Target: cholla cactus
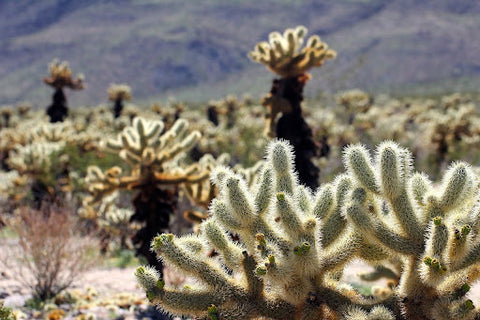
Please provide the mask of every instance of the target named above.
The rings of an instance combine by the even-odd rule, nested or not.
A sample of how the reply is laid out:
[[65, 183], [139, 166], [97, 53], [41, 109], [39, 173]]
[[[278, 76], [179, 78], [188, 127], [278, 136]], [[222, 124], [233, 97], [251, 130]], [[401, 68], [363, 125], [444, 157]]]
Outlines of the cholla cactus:
[[126, 84], [111, 84], [107, 90], [107, 92], [109, 96], [109, 100], [114, 102], [115, 103], [113, 108], [114, 116], [116, 119], [120, 116], [123, 109], [123, 101], [126, 100], [131, 100], [131, 87]]
[[[306, 73], [310, 68], [322, 66], [325, 60], [335, 58], [336, 52], [328, 48], [327, 44], [321, 41], [319, 36], [314, 35], [309, 38], [305, 47], [301, 48], [308, 29], [300, 25], [296, 29], [287, 29], [283, 35], [277, 32], [272, 32], [269, 37], [269, 42], [261, 42], [256, 45], [254, 51], [250, 52], [249, 56], [253, 61], [264, 64], [273, 72], [282, 78], [274, 80], [270, 93], [263, 99], [262, 104], [269, 109], [267, 117], [267, 136], [281, 138], [289, 140], [295, 151], [295, 162], [301, 182], [312, 188], [318, 187], [319, 170], [310, 159], [319, 152], [312, 138], [312, 131], [305, 121], [302, 115], [301, 103], [303, 99], [303, 87], [311, 76]], [[276, 119], [279, 114], [283, 115], [276, 123]]]
[[[441, 185], [436, 186], [422, 174], [413, 172], [411, 154], [391, 141], [379, 145], [374, 161], [362, 145], [351, 146], [345, 151], [346, 174], [339, 175], [333, 183], [323, 185], [312, 195], [307, 188], [298, 184], [292, 165], [292, 156], [289, 146], [283, 142], [273, 142], [269, 147], [266, 163], [259, 181], [250, 188], [240, 176], [224, 168], [216, 169], [212, 178], [220, 189], [219, 196], [212, 201], [210, 218], [201, 224], [201, 235], [178, 237], [168, 234], [159, 235], [152, 242], [152, 247], [165, 262], [197, 280], [199, 284], [181, 289], [168, 288], [155, 270], [144, 267], [137, 268], [136, 277], [152, 302], [161, 308], [175, 314], [214, 319], [344, 319], [348, 320], [373, 319], [385, 320], [398, 319], [418, 320], [478, 319], [480, 313], [466, 296], [471, 284], [480, 277], [479, 217], [480, 213], [478, 180], [469, 166], [461, 162], [453, 164], [445, 174]], [[383, 276], [395, 280], [388, 289], [374, 288], [376, 298], [365, 298], [339, 279], [346, 263], [355, 256], [375, 265], [389, 261], [396, 271], [380, 267], [368, 278]], [[213, 246], [219, 257], [212, 257], [207, 254]], [[228, 233], [238, 234], [239, 241], [232, 241]]]
[[[307, 188], [299, 185], [292, 165], [293, 157], [291, 149], [285, 142], [277, 141], [269, 146], [267, 159], [259, 181], [249, 189], [244, 178], [223, 167], [213, 172], [213, 179], [220, 189], [220, 194], [211, 204], [211, 217], [201, 224], [201, 235], [176, 238], [171, 234], [164, 234], [155, 238], [151, 246], [166, 263], [201, 282], [196, 286], [189, 286], [179, 290], [168, 288], [155, 270], [145, 267], [139, 267], [136, 272], [138, 282], [145, 290], [149, 299], [159, 307], [171, 313], [213, 319], [255, 319], [259, 318], [278, 319], [335, 319], [343, 305], [354, 305], [371, 307], [372, 302], [364, 299], [351, 288], [334, 280], [334, 274], [355, 255], [359, 239], [351, 228], [342, 223], [341, 208], [351, 181], [347, 176], [341, 176], [334, 184], [325, 186], [313, 196]], [[219, 253], [220, 259], [206, 255], [212, 247]], [[227, 232], [239, 235], [240, 242], [233, 242]]]
[[473, 282], [479, 278], [480, 254], [478, 237], [479, 229], [478, 218], [480, 213], [478, 204], [479, 196], [478, 181], [471, 168], [465, 163], [460, 162], [452, 164], [445, 174], [441, 185], [437, 186], [431, 183], [425, 175], [413, 172], [411, 155], [408, 151], [391, 142], [386, 142], [379, 146], [374, 160], [370, 157], [366, 149], [359, 145], [348, 148], [345, 153], [345, 160], [350, 174], [354, 179], [353, 190], [344, 211], [348, 221], [352, 223], [372, 250], [362, 251], [362, 257], [370, 261], [382, 261], [389, 257], [399, 257], [403, 262], [399, 285], [393, 292], [393, 296], [398, 301], [405, 319], [476, 319], [480, 314], [471, 301], [465, 296]]
[[332, 59], [336, 57], [336, 52], [328, 48], [328, 45], [320, 39], [319, 35], [314, 35], [309, 38], [304, 48], [302, 47], [307, 30], [304, 26], [298, 26], [294, 29], [286, 29], [283, 35], [278, 32], [272, 32], [269, 36], [269, 42], [261, 42], [256, 45], [254, 51], [249, 52], [249, 57], [254, 61], [260, 63], [265, 64], [268, 69], [282, 77], [282, 78], [295, 77], [305, 73], [311, 68], [323, 65], [324, 61], [328, 59]]
[[84, 84], [83, 82], [84, 78], [82, 74], [79, 74], [76, 79], [73, 78], [73, 74], [66, 60], [60, 63], [58, 59], [54, 59], [49, 66], [50, 77], [43, 79], [45, 83], [55, 88], [55, 92], [52, 98], [53, 100], [52, 105], [48, 106], [47, 113], [50, 118], [50, 122], [62, 122], [68, 113], [67, 100], [63, 90], [64, 86], [74, 90], [80, 90], [84, 88]]
[[106, 141], [106, 147], [112, 151], [117, 152], [124, 161], [129, 164], [131, 170], [128, 174], [123, 173], [120, 167], [113, 167], [103, 172], [97, 167], [93, 166], [88, 168], [88, 174], [85, 180], [91, 195], [85, 199], [84, 204], [88, 206], [97, 203], [106, 196], [118, 190], [126, 189], [139, 191], [132, 201], [136, 211], [131, 220], [145, 223], [144, 227], [138, 231], [133, 240], [138, 252], [146, 257], [151, 265], [162, 265], [149, 250], [149, 244], [152, 238], [157, 234], [168, 228], [169, 218], [176, 206], [178, 186], [182, 186], [189, 197], [205, 204], [209, 203], [214, 194], [209, 179], [210, 172], [217, 163], [211, 156], [207, 155], [195, 163], [188, 165], [181, 162], [181, 158], [188, 150], [194, 146], [200, 137], [200, 133], [196, 131], [186, 135], [188, 122], [182, 119], [176, 121], [168, 131], [164, 132], [164, 124], [160, 121], [149, 121], [139, 117], [133, 120], [133, 125], [124, 129], [117, 138]]

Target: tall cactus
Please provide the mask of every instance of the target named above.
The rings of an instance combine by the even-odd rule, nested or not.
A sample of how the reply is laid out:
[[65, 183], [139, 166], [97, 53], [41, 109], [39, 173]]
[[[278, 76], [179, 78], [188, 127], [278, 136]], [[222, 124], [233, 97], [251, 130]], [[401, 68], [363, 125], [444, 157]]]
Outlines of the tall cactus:
[[50, 118], [50, 122], [62, 122], [68, 114], [68, 109], [67, 100], [63, 90], [64, 86], [74, 90], [80, 90], [84, 88], [84, 84], [83, 82], [84, 78], [82, 74], [79, 74], [76, 79], [73, 79], [73, 74], [68, 64], [68, 62], [64, 61], [60, 63], [57, 59], [54, 59], [49, 66], [50, 77], [43, 79], [45, 83], [51, 86], [56, 90], [52, 98], [52, 104], [47, 108], [47, 113]]
[[[269, 109], [267, 128], [267, 135], [288, 140], [293, 146], [295, 153], [295, 164], [298, 171], [299, 178], [301, 182], [312, 188], [318, 188], [319, 170], [310, 159], [319, 154], [319, 149], [312, 137], [312, 131], [302, 116], [301, 103], [303, 99], [303, 89], [310, 76], [307, 72], [310, 68], [322, 66], [325, 60], [334, 58], [336, 54], [334, 50], [329, 49], [326, 43], [321, 41], [319, 36], [314, 35], [309, 38], [306, 45], [302, 48], [307, 29], [301, 25], [293, 29], [286, 29], [283, 35], [278, 32], [272, 32], [269, 36], [269, 42], [259, 42], [248, 55], [253, 61], [264, 64], [269, 70], [278, 75], [281, 79], [274, 79], [271, 91], [263, 100], [262, 104]], [[279, 113], [283, 114], [277, 124], [276, 119]]]
[[123, 103], [125, 99], [126, 100], [130, 100], [131, 98], [131, 87], [126, 84], [111, 84], [107, 90], [107, 92], [109, 96], [109, 100], [114, 102], [114, 105], [112, 110], [114, 115], [114, 118], [118, 118], [121, 114], [124, 107]]

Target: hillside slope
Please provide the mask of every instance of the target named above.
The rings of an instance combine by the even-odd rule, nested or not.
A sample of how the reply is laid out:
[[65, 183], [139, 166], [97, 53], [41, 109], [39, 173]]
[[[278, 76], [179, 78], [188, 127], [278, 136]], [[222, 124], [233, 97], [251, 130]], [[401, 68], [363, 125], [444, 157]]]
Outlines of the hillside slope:
[[308, 27], [310, 32], [318, 34], [340, 54], [336, 60], [328, 62], [324, 69], [313, 71], [314, 80], [307, 86], [310, 96], [322, 91], [332, 92], [353, 87], [386, 91], [431, 89], [452, 90], [472, 90], [480, 85], [480, 48], [477, 34], [480, 29], [480, 3], [476, 1], [458, 0], [316, 0], [295, 1], [289, 0], [240, 1], [198, 0], [137, 0], [93, 1], [46, 0], [33, 2], [0, 1], [0, 104], [14, 103], [27, 100], [40, 107], [46, 106], [53, 92], [40, 81], [47, 73], [47, 65], [55, 57], [69, 61], [74, 72], [84, 72], [88, 87], [85, 91], [68, 93], [71, 105], [100, 103], [106, 100], [105, 88], [112, 82], [126, 82], [131, 84], [135, 101], [144, 101], [174, 96], [178, 99], [203, 100], [247, 92], [257, 95], [268, 91], [272, 75], [261, 66], [249, 61], [246, 55], [258, 41], [266, 39], [269, 32], [302, 24]]

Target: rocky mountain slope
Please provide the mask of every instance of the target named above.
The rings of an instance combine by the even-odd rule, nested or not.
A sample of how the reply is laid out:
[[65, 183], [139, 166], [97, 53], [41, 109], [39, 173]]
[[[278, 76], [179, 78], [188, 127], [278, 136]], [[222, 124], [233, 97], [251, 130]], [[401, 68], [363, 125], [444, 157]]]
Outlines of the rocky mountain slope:
[[258, 41], [266, 39], [269, 32], [301, 24], [307, 26], [310, 32], [318, 34], [339, 53], [338, 58], [321, 69], [312, 71], [314, 78], [308, 86], [308, 94], [314, 95], [357, 87], [372, 91], [403, 92], [474, 90], [480, 86], [480, 47], [478, 37], [480, 29], [480, 2], [465, 0], [297, 0], [225, 0], [139, 0], [93, 1], [46, 0], [41, 1], [0, 1], [0, 105], [29, 101], [35, 106], [44, 107], [49, 103], [51, 90], [40, 81], [48, 73], [47, 65], [55, 57], [69, 61], [74, 72], [84, 72], [88, 86], [84, 91], [67, 93], [71, 105], [96, 104], [107, 101], [106, 89], [111, 82], [126, 82], [132, 86], [134, 101], [142, 102], [174, 96], [179, 100], [205, 100], [222, 97], [230, 93], [259, 95], [269, 90], [272, 75], [260, 65], [250, 62], [246, 55]]

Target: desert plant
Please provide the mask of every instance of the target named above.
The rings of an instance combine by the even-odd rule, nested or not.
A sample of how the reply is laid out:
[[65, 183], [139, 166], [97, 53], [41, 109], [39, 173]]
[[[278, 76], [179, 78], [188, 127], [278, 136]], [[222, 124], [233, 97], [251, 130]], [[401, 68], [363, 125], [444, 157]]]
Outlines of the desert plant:
[[413, 159], [408, 151], [391, 142], [387, 142], [379, 145], [374, 161], [369, 155], [366, 149], [360, 146], [355, 146], [346, 150], [345, 159], [350, 175], [354, 178], [353, 191], [345, 209], [346, 216], [364, 238], [365, 244], [371, 249], [363, 252], [361, 256], [370, 261], [381, 261], [389, 257], [403, 257], [399, 286], [391, 294], [397, 300], [405, 319], [473, 319], [478, 316], [478, 310], [474, 309], [473, 302], [464, 296], [468, 291], [472, 282], [478, 279], [479, 256], [478, 223], [479, 208], [478, 203], [479, 193], [478, 180], [468, 164], [460, 162], [452, 164], [445, 174], [440, 186], [433, 185], [425, 175], [413, 172], [412, 165]]
[[62, 122], [68, 114], [68, 109], [67, 100], [63, 90], [64, 86], [74, 90], [80, 90], [84, 88], [84, 84], [83, 82], [84, 78], [82, 74], [79, 74], [76, 79], [73, 79], [73, 74], [66, 60], [60, 63], [58, 59], [54, 59], [49, 66], [50, 77], [43, 79], [45, 83], [51, 86], [56, 90], [52, 98], [52, 104], [47, 109], [47, 113], [50, 118], [50, 122]]
[[[281, 79], [274, 79], [271, 91], [262, 101], [263, 105], [269, 109], [267, 120], [267, 132], [269, 136], [286, 139], [291, 143], [295, 151], [295, 164], [298, 171], [299, 178], [301, 182], [312, 188], [318, 187], [319, 170], [310, 159], [318, 153], [318, 148], [312, 137], [312, 131], [304, 119], [302, 113], [301, 103], [303, 99], [303, 89], [310, 76], [307, 71], [314, 67], [320, 67], [328, 59], [333, 59], [336, 55], [335, 51], [329, 49], [326, 43], [321, 41], [319, 36], [314, 35], [309, 38], [306, 45], [302, 48], [307, 29], [301, 25], [293, 29], [286, 29], [283, 35], [277, 32], [270, 33], [268, 42], [261, 42], [256, 45], [254, 51], [249, 52], [249, 57], [254, 61], [265, 65], [269, 70], [278, 75]], [[276, 123], [276, 117], [281, 113], [280, 119]]]
[[26, 287], [31, 289], [34, 297], [41, 300], [52, 298], [58, 293], [71, 286], [74, 281], [78, 280], [80, 275], [94, 263], [97, 245], [92, 237], [81, 232], [82, 227], [78, 225], [72, 213], [67, 209], [51, 206], [44, 206], [39, 210], [22, 207], [16, 219], [7, 223], [18, 236], [18, 246], [2, 256], [0, 263], [11, 271], [14, 279]]
[[[341, 210], [351, 183], [349, 176], [340, 176], [334, 184], [320, 189], [314, 197], [307, 188], [299, 184], [293, 168], [293, 156], [291, 148], [284, 142], [277, 141], [269, 145], [266, 165], [258, 182], [249, 189], [242, 177], [225, 168], [218, 168], [213, 175], [213, 179], [220, 189], [219, 196], [211, 203], [211, 217], [202, 223], [200, 235], [176, 238], [170, 234], [164, 234], [155, 238], [151, 246], [165, 262], [199, 281], [199, 285], [178, 290], [167, 288], [155, 270], [145, 267], [139, 267], [136, 272], [137, 279], [151, 301], [164, 310], [177, 314], [216, 319], [255, 319], [259, 318], [278, 319], [330, 319], [328, 315], [338, 315], [344, 305], [366, 305], [372, 307], [374, 302], [363, 298], [350, 287], [340, 284], [334, 276], [354, 255], [357, 250], [358, 237], [351, 228], [342, 223]], [[220, 258], [207, 256], [211, 246], [220, 254]], [[233, 242], [227, 232], [238, 234], [239, 242]]]
[[[202, 203], [207, 205], [214, 195], [212, 186], [208, 179], [210, 171], [218, 163], [208, 154], [197, 162], [188, 165], [180, 160], [187, 150], [193, 147], [200, 137], [200, 133], [196, 131], [186, 135], [188, 122], [182, 119], [176, 121], [169, 131], [163, 132], [164, 124], [160, 121], [149, 121], [139, 117], [134, 119], [132, 126], [124, 129], [117, 139], [108, 140], [106, 146], [112, 151], [118, 153], [123, 160], [129, 164], [131, 170], [129, 174], [124, 175], [120, 167], [116, 166], [109, 169], [104, 172], [95, 166], [89, 167], [86, 182], [91, 196], [87, 197], [84, 202], [85, 206], [91, 206], [97, 203], [106, 196], [118, 190], [138, 190], [132, 201], [135, 211], [131, 220], [143, 223], [143, 227], [137, 232], [133, 239], [137, 249], [137, 253], [147, 258], [148, 262], [161, 268], [162, 264], [150, 250], [150, 241], [154, 236], [168, 228], [170, 217], [176, 208], [178, 188], [182, 187], [189, 197], [197, 203]], [[224, 156], [221, 161], [229, 161]]]
[[126, 100], [130, 100], [131, 98], [131, 88], [126, 84], [111, 84], [107, 90], [107, 92], [109, 96], [109, 100], [114, 102], [113, 110], [114, 118], [118, 118], [121, 114], [124, 106], [123, 105], [123, 101]]
[[[285, 142], [273, 142], [268, 149], [267, 163], [257, 184], [249, 188], [241, 177], [224, 168], [217, 169], [212, 176], [221, 193], [211, 203], [211, 217], [201, 224], [201, 235], [190, 235], [177, 238], [170, 234], [159, 235], [152, 242], [152, 248], [165, 262], [197, 280], [200, 284], [179, 289], [168, 288], [155, 270], [140, 266], [136, 272], [137, 279], [153, 303], [170, 313], [214, 319], [344, 319], [350, 320], [371, 319], [445, 320], [450, 319], [478, 319], [480, 312], [466, 295], [472, 283], [479, 278], [480, 257], [479, 226], [479, 183], [471, 168], [465, 163], [455, 163], [447, 171], [440, 185], [432, 184], [424, 174], [413, 172], [411, 154], [391, 141], [380, 144], [374, 161], [362, 145], [351, 146], [345, 152], [346, 173], [338, 176], [333, 183], [324, 184], [312, 195], [306, 187], [298, 184], [294, 171], [291, 149]], [[379, 267], [368, 277], [387, 277], [394, 280], [389, 288], [373, 290], [374, 298], [365, 297], [340, 279], [346, 264], [355, 256], [373, 265], [389, 262], [393, 269]], [[238, 234], [239, 241], [232, 241], [227, 232]], [[218, 254], [218, 258], [207, 255], [212, 246]]]

